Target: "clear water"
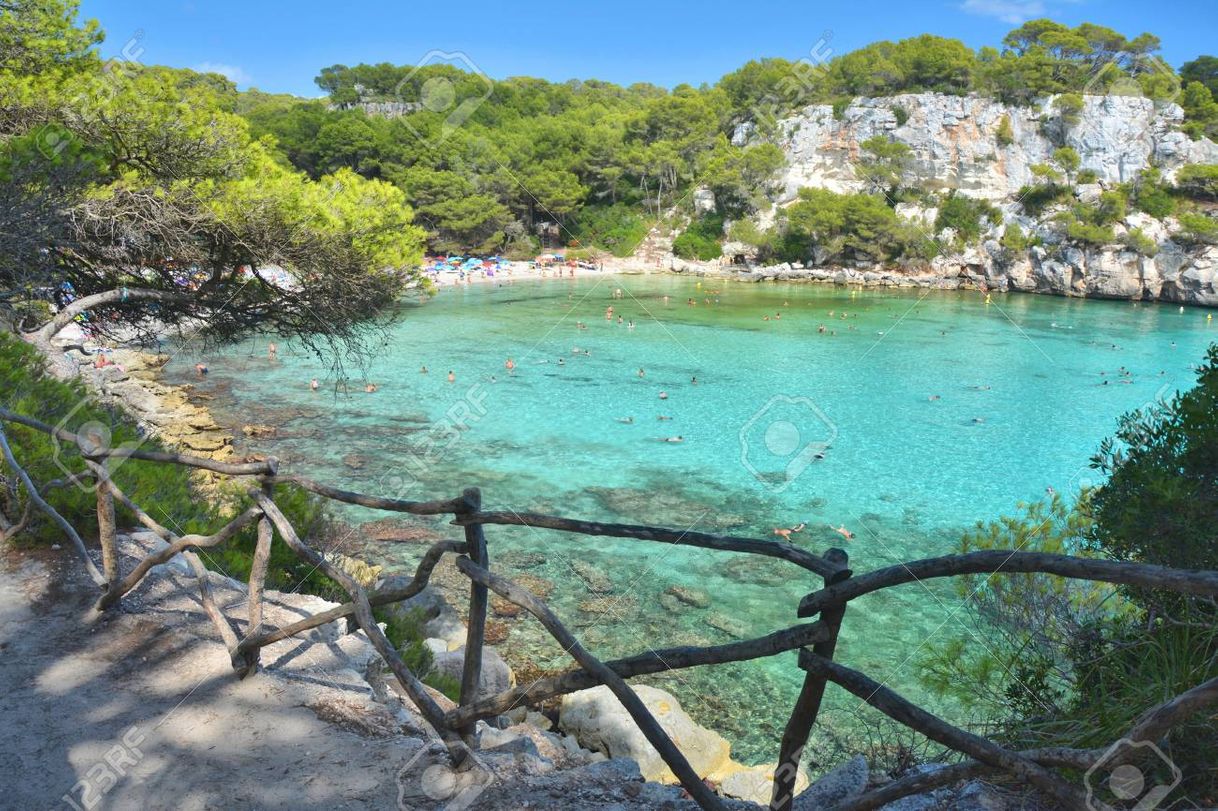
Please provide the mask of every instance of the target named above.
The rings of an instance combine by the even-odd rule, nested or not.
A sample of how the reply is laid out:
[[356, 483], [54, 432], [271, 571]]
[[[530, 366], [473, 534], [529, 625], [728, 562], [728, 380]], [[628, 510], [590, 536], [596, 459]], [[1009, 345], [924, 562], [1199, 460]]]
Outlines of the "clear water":
[[[674, 277], [607, 277], [446, 290], [425, 304], [407, 304], [367, 374], [380, 390], [335, 396], [326, 363], [282, 344], [276, 364], [267, 361], [264, 340], [208, 357], [213, 407], [223, 420], [281, 425], [280, 437], [257, 442], [293, 470], [349, 488], [413, 498], [444, 498], [477, 484], [489, 509], [529, 510], [772, 538], [772, 528], [808, 524], [792, 541], [815, 550], [845, 545], [857, 572], [954, 550], [961, 530], [1055, 489], [1070, 493], [1091, 475], [1086, 462], [1121, 414], [1193, 383], [1192, 369], [1218, 332], [1204, 310], [1043, 297], [911, 292], [693, 281]], [[719, 643], [792, 625], [798, 598], [819, 586], [814, 576], [786, 563], [634, 541], [599, 539], [518, 528], [490, 527], [491, 556], [511, 576], [524, 572], [556, 583], [550, 601], [596, 654], [608, 657], [684, 643]], [[928, 644], [963, 630], [960, 600], [948, 583], [884, 591], [851, 604], [838, 650], [840, 660], [958, 719], [957, 710], [930, 699], [918, 682], [918, 663]], [[726, 734], [743, 761], [771, 760], [802, 676], [791, 653], [764, 662], [691, 670], [658, 679], [696, 718]], [[831, 689], [826, 719], [810, 748], [814, 762], [836, 735], [860, 734], [859, 701]], [[568, 662], [535, 624], [516, 626], [505, 648], [510, 658], [556, 668]], [[572, 570], [573, 560], [589, 561], [613, 582], [612, 602], [596, 602]], [[358, 551], [397, 566], [411, 566], [422, 547], [379, 545]], [[674, 584], [702, 588], [712, 597], [709, 609], [682, 606], [660, 596]], [[183, 354], [170, 372], [188, 380], [195, 358]], [[856, 536], [846, 543], [828, 527], [844, 525]], [[681, 444], [656, 441], [680, 434]]]

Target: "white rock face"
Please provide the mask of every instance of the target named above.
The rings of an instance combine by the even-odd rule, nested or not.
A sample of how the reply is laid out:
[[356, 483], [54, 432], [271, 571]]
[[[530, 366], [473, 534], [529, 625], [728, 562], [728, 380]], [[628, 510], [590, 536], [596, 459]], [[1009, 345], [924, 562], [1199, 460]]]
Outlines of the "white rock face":
[[[831, 105], [812, 105], [798, 115], [780, 122], [780, 144], [788, 158], [782, 178], [781, 201], [793, 200], [801, 187], [818, 187], [840, 192], [863, 190], [853, 170], [862, 150], [860, 144], [876, 134], [891, 137], [912, 149], [908, 181], [934, 189], [956, 189], [971, 196], [996, 200], [1011, 197], [1034, 179], [1029, 167], [1047, 161], [1055, 145], [1042, 133], [1041, 118], [1053, 122], [1058, 118], [1050, 99], [1031, 107], [1007, 106], [989, 98], [923, 93], [880, 98], [858, 98], [845, 109], [840, 120], [835, 120]], [[1184, 114], [1177, 104], [1158, 104], [1146, 98], [1118, 96], [1085, 96], [1080, 122], [1066, 131], [1064, 143], [1080, 152], [1081, 168], [1095, 171], [1099, 180], [1107, 184], [1127, 182], [1154, 162], [1169, 174], [1185, 163], [1218, 163], [1218, 146], [1208, 140], [1194, 141], [1176, 130]], [[1009, 118], [1014, 141], [1008, 146], [999, 145], [996, 134], [1004, 115]], [[734, 137], [738, 142], [753, 135], [749, 128], [739, 128]], [[903, 108], [908, 118], [899, 126], [894, 109]]]
[[[560, 728], [575, 736], [583, 747], [606, 754], [610, 758], [626, 757], [636, 760], [645, 779], [676, 783], [676, 778], [608, 687], [599, 686], [564, 696], [560, 712]], [[633, 689], [665, 731], [673, 740], [700, 776], [711, 775], [730, 761], [730, 745], [722, 736], [693, 722], [674, 697], [664, 691], [644, 685], [631, 685]]]

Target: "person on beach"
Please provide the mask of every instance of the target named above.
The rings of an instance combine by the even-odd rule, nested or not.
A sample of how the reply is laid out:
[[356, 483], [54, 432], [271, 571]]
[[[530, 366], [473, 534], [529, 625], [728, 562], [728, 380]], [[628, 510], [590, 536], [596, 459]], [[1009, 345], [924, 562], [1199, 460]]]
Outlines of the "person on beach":
[[195, 365], [195, 370], [199, 377], [203, 377], [207, 375], [209, 371], [208, 367], [204, 363], [200, 362]]
[[456, 378], [455, 377], [455, 373], [451, 370], [447, 374], [447, 379], [449, 383], [455, 383]]
[[277, 359], [277, 344], [271, 341], [268, 345], [268, 360], [273, 361]]
[[319, 381], [314, 377], [310, 382], [309, 386], [311, 391], [315, 392], [319, 390]]

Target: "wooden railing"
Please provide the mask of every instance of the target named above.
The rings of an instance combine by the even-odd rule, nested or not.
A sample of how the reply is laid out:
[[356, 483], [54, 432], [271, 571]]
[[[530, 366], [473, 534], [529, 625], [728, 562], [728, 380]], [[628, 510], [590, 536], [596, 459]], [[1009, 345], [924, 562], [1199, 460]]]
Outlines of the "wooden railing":
[[[1088, 769], [1108, 751], [1060, 748], [1017, 752], [952, 725], [864, 675], [833, 660], [848, 602], [865, 594], [917, 580], [962, 575], [1036, 573], [1218, 597], [1218, 572], [1177, 570], [1158, 566], [1019, 551], [984, 551], [908, 562], [853, 577], [845, 550], [830, 549], [820, 556], [783, 541], [759, 540], [647, 526], [592, 522], [548, 515], [482, 511], [479, 489], [471, 488], [451, 500], [420, 502], [349, 492], [299, 476], [281, 475], [276, 461], [234, 464], [169, 452], [94, 447], [88, 438], [0, 408], [0, 451], [33, 505], [63, 530], [100, 592], [97, 609], [113, 608], [154, 567], [181, 553], [197, 576], [203, 606], [230, 653], [233, 668], [243, 679], [256, 671], [261, 648], [340, 618], [353, 619], [445, 745], [456, 769], [472, 765], [476, 722], [516, 707], [602, 684], [611, 690], [690, 795], [705, 809], [722, 809], [722, 800], [701, 778], [626, 682], [630, 677], [684, 668], [750, 660], [798, 649], [804, 683], [781, 739], [771, 809], [788, 811], [792, 805], [801, 754], [818, 716], [827, 684], [832, 681], [895, 720], [969, 758], [944, 768], [902, 778], [836, 806], [837, 811], [861, 811], [967, 778], [996, 773], [1009, 774], [1071, 808], [1084, 807], [1084, 792], [1057, 769]], [[795, 613], [800, 618], [818, 617], [760, 637], [722, 645], [663, 649], [605, 662], [592, 655], [539, 597], [491, 570], [485, 526], [517, 525], [589, 536], [603, 536], [760, 555], [785, 561], [817, 576], [823, 586], [804, 597]], [[353, 577], [303, 540], [274, 501], [275, 487], [289, 482], [327, 499], [386, 511], [419, 515], [452, 515], [465, 538], [437, 542], [426, 551], [411, 580], [366, 591]], [[459, 705], [446, 713], [405, 663], [376, 623], [372, 609], [419, 595], [443, 555], [457, 555], [456, 566], [470, 581], [469, 618]], [[178, 465], [251, 480], [249, 493], [254, 505], [211, 535], [175, 535], [140, 508], [108, 475], [106, 461], [114, 457]], [[578, 668], [489, 696], [478, 696], [488, 600], [491, 591], [535, 616], [575, 661]], [[275, 535], [298, 556], [339, 583], [350, 601], [279, 629], [263, 627], [262, 598], [273, 539]], [[256, 522], [257, 538], [248, 586], [247, 631], [241, 636], [211, 595], [205, 567], [194, 550], [217, 546]], [[8, 422], [77, 446], [86, 469], [38, 487], [15, 459], [2, 426]], [[1132, 742], [1155, 740], [1202, 708], [1218, 702], [1218, 679], [1212, 679], [1148, 710], [1124, 737]], [[96, 485], [101, 569], [82, 537], [44, 498], [45, 490], [85, 481]], [[116, 543], [115, 502], [168, 544], [122, 573]], [[28, 511], [20, 524], [7, 527], [9, 537], [29, 519]]]

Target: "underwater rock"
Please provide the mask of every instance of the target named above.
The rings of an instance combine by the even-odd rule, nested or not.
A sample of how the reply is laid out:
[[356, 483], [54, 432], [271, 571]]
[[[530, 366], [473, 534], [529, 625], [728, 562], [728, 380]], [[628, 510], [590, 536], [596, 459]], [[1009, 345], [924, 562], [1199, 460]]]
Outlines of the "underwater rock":
[[675, 613], [680, 613], [685, 611], [690, 607], [670, 594], [664, 593], [659, 596], [659, 601], [662, 607], [668, 611]]
[[519, 606], [497, 595], [492, 595], [490, 599], [490, 606], [491, 610], [495, 615], [503, 617], [517, 617], [522, 613], [523, 609]]
[[261, 424], [246, 424], [242, 426], [242, 432], [246, 437], [259, 438], [267, 438], [275, 436], [277, 432], [277, 428], [273, 426]]
[[625, 612], [634, 610], [637, 606], [637, 599], [624, 595], [615, 597], [598, 597], [583, 601], [578, 604], [579, 610], [585, 613], [619, 615]]
[[536, 568], [547, 563], [547, 557], [543, 554], [535, 552], [511, 551], [498, 556], [496, 562], [507, 568], [520, 570]]
[[701, 609], [709, 607], [711, 603], [711, 597], [706, 591], [694, 587], [672, 586], [665, 590], [665, 595], [671, 595], [683, 603]]
[[342, 456], [342, 463], [347, 467], [353, 470], [359, 470], [366, 466], [367, 462], [366, 457], [352, 453]]
[[720, 511], [720, 505], [685, 497], [669, 489], [592, 487], [585, 490], [604, 508], [618, 515], [640, 517], [650, 524], [669, 526], [692, 527], [713, 531], [730, 529], [748, 524], [745, 516]]
[[781, 562], [764, 560], [752, 555], [735, 558], [724, 566], [723, 572], [728, 578], [737, 582], [756, 585], [773, 586], [783, 585], [790, 579], [780, 570]]
[[553, 591], [554, 585], [552, 581], [542, 577], [526, 573], [522, 573], [511, 578], [515, 582], [539, 598], [544, 600], [548, 598]]
[[746, 625], [742, 621], [718, 612], [714, 612], [706, 616], [705, 620], [706, 624], [731, 636], [738, 638], [745, 638], [748, 634], [748, 630]]
[[360, 524], [357, 532], [364, 538], [371, 541], [402, 542], [432, 542], [440, 540], [444, 537], [441, 533], [427, 527], [403, 523], [400, 519], [389, 518]]
[[614, 587], [610, 578], [594, 565], [585, 561], [577, 560], [572, 562], [571, 567], [583, 582], [590, 592], [603, 594], [613, 592]]

